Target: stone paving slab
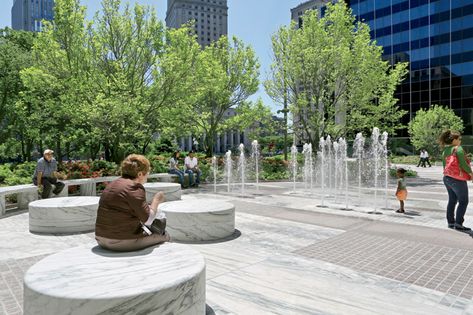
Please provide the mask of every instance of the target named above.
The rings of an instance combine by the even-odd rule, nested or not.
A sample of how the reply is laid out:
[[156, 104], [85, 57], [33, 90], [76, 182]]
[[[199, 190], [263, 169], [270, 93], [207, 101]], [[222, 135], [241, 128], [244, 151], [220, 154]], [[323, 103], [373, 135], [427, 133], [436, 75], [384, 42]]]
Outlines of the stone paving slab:
[[[306, 257], [322, 260], [351, 268], [355, 270], [374, 274], [395, 280], [435, 290], [469, 300], [473, 298], [473, 250], [468, 250], [451, 248], [417, 242], [396, 239], [358, 232], [348, 232], [297, 250], [293, 252]], [[456, 302], [452, 301], [450, 305]]]

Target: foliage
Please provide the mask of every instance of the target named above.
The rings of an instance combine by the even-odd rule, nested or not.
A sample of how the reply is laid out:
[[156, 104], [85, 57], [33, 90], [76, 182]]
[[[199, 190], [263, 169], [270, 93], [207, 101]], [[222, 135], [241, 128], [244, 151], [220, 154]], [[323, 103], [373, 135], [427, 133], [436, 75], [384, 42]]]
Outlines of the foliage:
[[64, 173], [67, 177], [69, 179], [91, 178], [95, 177], [112, 176], [119, 175], [119, 169], [118, 165], [114, 163], [101, 160], [94, 161], [70, 161], [61, 165], [58, 169], [59, 171]]
[[[417, 177], [417, 172], [411, 169], [407, 169], [405, 175], [405, 177]], [[396, 178], [397, 176], [397, 169], [395, 168], [390, 168], [389, 171], [389, 173], [392, 178]]]
[[15, 185], [32, 183], [32, 178], [36, 164], [35, 162], [28, 162], [30, 163], [16, 164], [6, 164], [0, 165], [0, 186], [4, 185], [8, 186]]
[[[258, 73], [259, 65], [253, 49], [234, 37], [230, 40], [223, 35], [219, 40], [207, 46], [201, 51], [195, 66], [195, 85], [194, 96], [190, 105], [186, 106], [180, 118], [182, 123], [194, 126], [192, 133], [199, 135], [206, 134], [204, 148], [208, 156], [212, 156], [215, 139], [220, 132], [235, 128], [239, 130], [243, 130], [253, 125], [255, 121], [260, 121], [265, 117], [270, 116], [269, 108], [265, 107], [260, 100], [254, 103], [246, 102], [247, 98], [256, 92], [258, 88]], [[237, 112], [236, 116], [227, 116], [231, 108]]]
[[375, 126], [392, 133], [402, 127], [398, 120], [406, 113], [395, 106], [397, 101], [393, 96], [395, 89], [407, 72], [405, 63], [399, 63], [393, 67], [381, 59], [382, 49], [371, 40], [369, 26], [361, 22], [356, 23], [351, 11], [344, 2], [340, 1], [336, 4], [328, 3], [324, 17], [318, 18], [318, 11], [308, 11], [303, 17], [303, 27], [298, 29], [294, 23], [280, 28], [272, 39], [273, 57], [270, 78], [264, 83], [268, 94], [280, 104], [288, 103], [294, 118], [294, 131], [302, 141], [311, 142], [313, 147], [318, 147], [318, 138], [330, 134], [335, 138], [343, 136], [350, 138], [360, 131], [369, 131]]
[[15, 104], [18, 100], [21, 92], [24, 88], [20, 75], [21, 70], [31, 65], [33, 61], [31, 49], [35, 35], [33, 32], [19, 31], [7, 29], [0, 29], [0, 93], [2, 96], [0, 99], [0, 143], [10, 142], [1, 149], [3, 156], [17, 156], [17, 154], [22, 153], [24, 158], [28, 158], [31, 150], [31, 143], [25, 143], [21, 137], [21, 130], [17, 126], [19, 116], [15, 108]]
[[284, 160], [284, 158], [281, 154], [273, 157], [267, 157], [262, 160], [262, 167], [261, 178], [265, 180], [276, 180], [289, 179], [290, 175], [288, 169], [288, 162]]
[[419, 161], [419, 155], [412, 155], [410, 156], [391, 156], [390, 159], [391, 163], [398, 164], [410, 164], [417, 165]]
[[433, 105], [427, 110], [421, 109], [416, 112], [416, 115], [409, 125], [408, 131], [411, 138], [412, 143], [416, 149], [425, 149], [433, 156], [439, 156], [440, 152], [440, 149], [438, 145], [438, 138], [443, 131], [447, 129], [455, 130], [461, 132], [464, 128], [462, 119], [460, 117], [456, 116], [453, 110], [439, 105]]

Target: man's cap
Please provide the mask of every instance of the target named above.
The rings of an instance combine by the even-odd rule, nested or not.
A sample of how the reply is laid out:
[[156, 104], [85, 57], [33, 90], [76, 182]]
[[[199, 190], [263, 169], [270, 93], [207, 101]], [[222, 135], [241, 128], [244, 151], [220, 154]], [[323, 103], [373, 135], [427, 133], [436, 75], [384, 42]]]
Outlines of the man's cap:
[[44, 155], [49, 154], [53, 154], [54, 152], [54, 151], [50, 149], [46, 149], [43, 154]]

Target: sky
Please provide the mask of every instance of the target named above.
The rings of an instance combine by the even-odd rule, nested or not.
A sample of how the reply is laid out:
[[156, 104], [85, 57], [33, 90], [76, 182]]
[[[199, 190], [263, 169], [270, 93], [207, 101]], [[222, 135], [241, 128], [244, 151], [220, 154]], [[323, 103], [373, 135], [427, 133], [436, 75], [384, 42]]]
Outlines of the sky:
[[[258, 57], [261, 65], [260, 72], [260, 82], [266, 80], [270, 68], [271, 60], [271, 37], [278, 29], [281, 26], [289, 24], [290, 20], [290, 9], [305, 1], [303, 0], [228, 0], [228, 31], [230, 36], [236, 36], [242, 40], [248, 45], [252, 46]], [[153, 6], [155, 8], [159, 18], [164, 22], [167, 6], [167, 0], [129, 0], [130, 5], [136, 3]], [[0, 0], [0, 27], [11, 26], [11, 8], [14, 0]], [[265, 92], [261, 84], [260, 89], [250, 100], [255, 100], [261, 97], [264, 103], [270, 106], [272, 111], [275, 112], [282, 107], [273, 102]], [[100, 0], [81, 0], [81, 4], [87, 7], [88, 20], [92, 18], [95, 12], [101, 10]], [[128, 2], [124, 0], [123, 3]]]

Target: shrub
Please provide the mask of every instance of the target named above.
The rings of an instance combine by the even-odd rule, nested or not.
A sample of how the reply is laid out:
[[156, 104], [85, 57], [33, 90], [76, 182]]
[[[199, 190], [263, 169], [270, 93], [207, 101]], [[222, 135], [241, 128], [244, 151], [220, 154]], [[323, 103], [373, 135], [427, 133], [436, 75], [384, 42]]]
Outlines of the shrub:
[[[417, 177], [417, 172], [413, 170], [409, 169], [407, 169], [405, 175], [405, 177]], [[389, 171], [390, 176], [395, 178], [396, 176], [397, 178], [397, 168], [390, 168]]]

